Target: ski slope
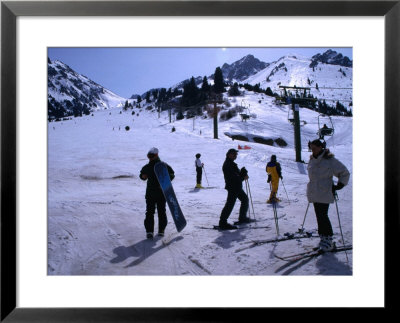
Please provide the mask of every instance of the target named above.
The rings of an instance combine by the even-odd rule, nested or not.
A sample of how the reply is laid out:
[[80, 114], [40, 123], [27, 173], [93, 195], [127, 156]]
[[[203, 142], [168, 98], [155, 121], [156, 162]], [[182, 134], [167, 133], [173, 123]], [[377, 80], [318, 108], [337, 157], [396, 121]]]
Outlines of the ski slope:
[[[239, 115], [227, 121], [218, 121], [218, 139], [213, 138], [213, 119], [199, 117], [169, 122], [168, 113], [138, 109], [123, 111], [119, 108], [95, 111], [92, 116], [80, 117], [65, 121], [48, 123], [48, 275], [214, 275], [238, 275], [242, 276], [265, 275], [353, 275], [352, 251], [344, 252], [323, 255], [292, 266], [273, 255], [285, 255], [302, 252], [318, 245], [319, 238], [284, 241], [245, 249], [253, 240], [277, 238], [272, 206], [265, 203], [270, 193], [265, 167], [273, 153], [282, 165], [283, 185], [279, 186], [278, 196], [282, 201], [277, 208], [280, 235], [297, 231], [302, 224], [308, 203], [306, 198], [307, 164], [295, 162], [293, 126], [287, 120], [289, 106], [276, 106], [273, 98], [247, 91], [243, 97], [227, 98], [233, 106], [245, 103], [253, 117], [243, 123]], [[168, 209], [167, 214], [169, 222], [164, 239], [146, 240], [144, 225], [146, 182], [139, 179], [139, 171], [147, 162], [147, 151], [153, 146], [158, 148], [160, 158], [172, 167], [176, 175], [173, 186], [188, 224], [181, 233], [177, 233]], [[240, 145], [251, 146], [249, 150], [240, 150], [236, 163], [248, 170], [251, 197], [250, 216], [258, 221], [251, 228], [222, 232], [199, 227], [211, 227], [217, 224], [226, 199], [222, 166], [227, 150]], [[352, 174], [352, 118], [332, 117], [335, 133], [333, 137], [327, 137], [327, 146]], [[349, 185], [340, 191], [338, 204], [345, 243], [351, 245], [353, 237], [352, 197], [353, 183], [351, 176]], [[302, 158], [306, 163], [309, 159], [308, 140], [316, 139], [318, 115], [315, 111], [300, 108], [300, 119], [305, 121], [301, 128]], [[224, 133], [284, 139], [288, 145], [283, 147], [233, 140]], [[200, 153], [205, 167], [202, 185], [211, 189], [194, 190], [196, 175], [194, 163], [196, 153]], [[331, 204], [329, 211], [337, 245], [343, 245], [335, 205]], [[315, 232], [317, 227], [313, 207], [310, 205], [304, 226], [306, 230]], [[237, 220], [240, 204], [238, 200], [229, 219], [230, 223]]]

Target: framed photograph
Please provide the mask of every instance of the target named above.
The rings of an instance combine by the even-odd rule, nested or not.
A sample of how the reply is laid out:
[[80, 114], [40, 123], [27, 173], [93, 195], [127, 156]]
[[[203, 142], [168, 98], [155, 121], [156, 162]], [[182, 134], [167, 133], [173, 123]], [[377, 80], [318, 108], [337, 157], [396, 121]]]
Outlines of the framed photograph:
[[[390, 272], [398, 231], [398, 142], [400, 7], [399, 1], [73, 1], [3, 1], [1, 5], [1, 165], [1, 321], [11, 322], [35, 320], [60, 322], [107, 321], [165, 321], [234, 320], [238, 314], [264, 314], [266, 310], [310, 308], [393, 308], [389, 289], [398, 279]], [[325, 154], [336, 181], [328, 185], [329, 201], [321, 197], [324, 187], [312, 192], [314, 160]], [[233, 189], [228, 168], [241, 179], [241, 189]], [[324, 205], [328, 205], [333, 232], [325, 221], [328, 212]], [[164, 224], [163, 208], [167, 209], [168, 225]]]

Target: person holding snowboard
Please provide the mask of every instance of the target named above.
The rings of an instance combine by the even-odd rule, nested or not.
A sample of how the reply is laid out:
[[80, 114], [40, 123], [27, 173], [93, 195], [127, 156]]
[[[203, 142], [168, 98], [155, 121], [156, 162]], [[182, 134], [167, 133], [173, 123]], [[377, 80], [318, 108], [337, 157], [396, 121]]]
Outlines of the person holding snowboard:
[[[310, 147], [312, 151], [308, 166], [309, 183], [307, 185], [307, 196], [309, 203], [313, 203], [318, 225], [318, 231], [320, 238], [319, 248], [324, 251], [329, 251], [334, 247], [333, 242], [333, 230], [328, 215], [329, 204], [334, 202], [336, 191], [342, 189], [349, 181], [350, 174], [347, 168], [330, 153], [329, 149], [325, 149], [325, 143], [317, 139], [311, 142]], [[339, 179], [336, 186], [333, 181], [333, 175]]]
[[267, 182], [270, 183], [271, 191], [269, 199], [268, 198], [267, 203], [274, 203], [279, 202], [279, 199], [276, 197], [279, 185], [279, 179], [283, 179], [281, 171], [281, 167], [279, 162], [277, 162], [277, 160], [276, 155], [272, 155], [270, 160], [271, 161], [267, 163], [266, 169], [267, 175], [268, 173], [268, 178]]
[[250, 219], [246, 216], [248, 209], [249, 204], [249, 200], [247, 194], [243, 191], [242, 186], [242, 182], [248, 179], [248, 171], [243, 167], [240, 171], [237, 165], [234, 161], [237, 157], [238, 150], [233, 149], [229, 149], [226, 154], [226, 158], [222, 168], [226, 185], [225, 184], [225, 188], [228, 192], [227, 200], [223, 209], [220, 216], [219, 225], [219, 229], [224, 230], [237, 229], [237, 227], [228, 223], [227, 221], [235, 205], [236, 199], [240, 199], [241, 203], [239, 214], [239, 224], [244, 223], [249, 223]]
[[196, 188], [203, 188], [201, 184], [202, 178], [202, 170], [204, 165], [201, 161], [200, 159], [201, 155], [199, 152], [197, 155], [196, 153], [196, 157], [195, 164], [197, 177], [196, 175]]
[[[154, 216], [156, 207], [157, 207], [158, 219], [158, 236], [164, 236], [164, 232], [168, 222], [166, 214], [166, 201], [162, 190], [155, 174], [154, 169], [155, 164], [161, 161], [158, 155], [158, 149], [154, 147], [149, 150], [147, 156], [150, 162], [141, 169], [139, 177], [145, 182], [147, 179], [147, 184], [145, 197], [146, 201], [146, 213], [144, 223], [147, 238], [152, 239], [154, 235]], [[174, 170], [166, 163], [171, 182], [174, 178]]]

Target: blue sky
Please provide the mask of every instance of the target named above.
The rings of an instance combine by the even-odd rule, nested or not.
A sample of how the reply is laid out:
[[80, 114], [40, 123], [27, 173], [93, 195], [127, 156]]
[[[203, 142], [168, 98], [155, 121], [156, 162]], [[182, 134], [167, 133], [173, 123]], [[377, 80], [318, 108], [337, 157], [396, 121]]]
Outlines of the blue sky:
[[142, 94], [152, 88], [168, 88], [192, 76], [208, 76], [214, 72], [216, 67], [221, 66], [225, 63], [230, 64], [249, 54], [253, 55], [262, 61], [269, 63], [274, 61], [285, 55], [294, 54], [310, 57], [318, 53], [322, 53], [329, 49], [334, 50], [352, 59], [352, 48], [337, 48], [333, 47], [325, 48], [92, 48], [78, 48], [74, 47], [64, 48], [48, 48], [48, 55], [51, 60], [59, 60], [68, 65], [77, 72], [86, 76], [97, 83], [125, 98], [129, 98], [133, 94]]

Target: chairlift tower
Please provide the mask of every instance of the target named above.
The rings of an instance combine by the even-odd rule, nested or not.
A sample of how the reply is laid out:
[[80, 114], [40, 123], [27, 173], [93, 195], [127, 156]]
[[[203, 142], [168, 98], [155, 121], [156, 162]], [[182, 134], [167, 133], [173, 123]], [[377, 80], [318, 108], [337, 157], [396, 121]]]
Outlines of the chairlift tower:
[[[295, 144], [296, 158], [296, 162], [304, 162], [301, 157], [301, 149], [302, 151], [301, 142], [300, 123], [299, 108], [299, 104], [304, 102], [305, 100], [314, 101], [318, 101], [313, 98], [308, 98], [311, 88], [306, 87], [286, 86], [279, 86], [283, 92], [281, 96], [287, 103], [292, 105], [293, 116], [294, 134]], [[296, 93], [294, 94], [292, 93], [292, 89]]]
[[[214, 94], [212, 99], [207, 100], [197, 104], [197, 105], [191, 107], [202, 106], [204, 106], [208, 104], [214, 104], [213, 118], [214, 134], [214, 139], [218, 139], [218, 108], [217, 104], [222, 104], [226, 102], [223, 99], [223, 95], [221, 94]], [[179, 106], [175, 106], [172, 102], [168, 102], [168, 105], [170, 112], [173, 107], [175, 107], [179, 108]], [[193, 131], [194, 129], [194, 120], [193, 122]], [[170, 121], [171, 123], [171, 118]]]
[[216, 94], [213, 99], [209, 100], [206, 101], [205, 104], [214, 104], [213, 118], [214, 132], [214, 139], [218, 139], [218, 109], [217, 104], [221, 104], [225, 103], [221, 94]]

